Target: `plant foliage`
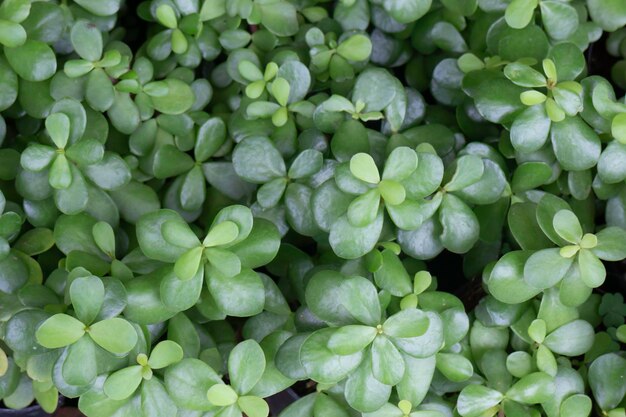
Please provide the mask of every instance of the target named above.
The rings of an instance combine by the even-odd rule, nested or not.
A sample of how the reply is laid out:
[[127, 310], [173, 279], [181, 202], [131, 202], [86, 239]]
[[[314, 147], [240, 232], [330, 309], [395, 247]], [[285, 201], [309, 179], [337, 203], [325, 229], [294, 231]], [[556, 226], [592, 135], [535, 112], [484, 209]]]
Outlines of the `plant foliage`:
[[300, 398], [284, 410], [280, 417], [555, 417], [626, 417], [626, 306], [623, 295], [626, 242], [626, 2], [622, 0], [46, 0], [4, 0], [0, 2], [0, 398], [4, 407], [21, 409], [36, 401], [45, 411], [54, 412], [59, 395], [76, 400], [87, 417], [268, 417], [267, 398], [306, 380]]

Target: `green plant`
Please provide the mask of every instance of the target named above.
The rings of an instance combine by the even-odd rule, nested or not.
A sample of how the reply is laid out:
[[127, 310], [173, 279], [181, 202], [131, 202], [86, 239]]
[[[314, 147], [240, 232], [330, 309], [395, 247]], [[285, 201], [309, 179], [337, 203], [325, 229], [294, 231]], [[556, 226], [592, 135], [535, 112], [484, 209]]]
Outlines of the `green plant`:
[[2, 407], [21, 409], [34, 402], [50, 413], [63, 395], [89, 417], [267, 417], [271, 410], [265, 399], [293, 386], [300, 398], [280, 413], [280, 417], [554, 417], [626, 417], [626, 305], [623, 298], [626, 251], [626, 46], [626, 2], [613, 0], [147, 0], [137, 3], [119, 0], [2, 0], [0, 7], [0, 398]]

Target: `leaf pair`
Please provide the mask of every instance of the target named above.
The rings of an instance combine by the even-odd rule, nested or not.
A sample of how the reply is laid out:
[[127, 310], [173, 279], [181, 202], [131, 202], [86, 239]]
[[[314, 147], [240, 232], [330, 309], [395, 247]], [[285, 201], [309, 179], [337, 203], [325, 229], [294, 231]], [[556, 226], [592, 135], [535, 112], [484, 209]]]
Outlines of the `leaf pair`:
[[269, 138], [257, 136], [245, 139], [237, 145], [233, 152], [233, 167], [238, 176], [249, 183], [262, 184], [257, 191], [257, 202], [263, 209], [269, 209], [278, 205], [295, 181], [305, 181], [319, 172], [323, 165], [323, 155], [315, 149], [307, 149], [296, 155], [287, 170], [283, 157], [274, 144]]
[[311, 71], [316, 74], [319, 81], [324, 81], [329, 78], [339, 82], [348, 80], [354, 78], [355, 74], [354, 62], [361, 62], [366, 60], [370, 57], [372, 50], [372, 44], [369, 38], [362, 34], [357, 34], [350, 36], [338, 43], [331, 36], [328, 42], [323, 32], [318, 28], [312, 28], [307, 31], [305, 39], [310, 49], [309, 53], [311, 58]]
[[[154, 176], [159, 179], [176, 177], [172, 189], [178, 188], [176, 194], [181, 207], [185, 210], [193, 212], [199, 210], [205, 202], [206, 196], [206, 181], [203, 170], [205, 164], [210, 158], [219, 153], [227, 140], [226, 124], [219, 117], [212, 117], [202, 123], [194, 133], [191, 139], [195, 141], [193, 158], [173, 144], [161, 144], [154, 154], [153, 165]], [[146, 131], [146, 135], [135, 135], [136, 141], [132, 144], [142, 153], [146, 152], [149, 148], [154, 146], [155, 133], [150, 134]], [[184, 126], [180, 130], [185, 132], [189, 126]]]
[[[5, 258], [9, 253], [11, 249], [9, 242], [17, 237], [20, 231], [23, 223], [22, 216], [12, 210], [1, 214], [0, 217], [0, 259]], [[6, 202], [4, 195], [0, 191], [0, 199], [3, 203], [0, 205], [4, 206]], [[2, 207], [3, 211], [6, 207]]]
[[63, 365], [63, 377], [71, 384], [80, 386], [90, 384], [97, 375], [96, 345], [115, 355], [125, 355], [136, 345], [138, 338], [135, 328], [127, 320], [118, 317], [106, 318], [99, 321], [97, 319], [105, 300], [105, 288], [100, 278], [93, 276], [82, 276], [73, 279], [69, 287], [69, 295], [76, 315], [78, 319], [63, 313], [55, 314], [43, 322], [37, 329], [35, 335], [37, 342], [46, 348], [53, 349], [67, 347], [67, 357]]
[[[314, 105], [305, 100], [311, 83], [310, 74], [305, 65], [296, 60], [288, 61], [279, 67], [273, 63], [268, 64], [263, 74], [255, 64], [247, 60], [241, 60], [237, 68], [245, 81], [250, 81], [246, 88], [246, 94], [250, 97], [258, 100], [251, 102], [246, 108], [247, 117], [253, 119], [265, 119], [270, 118], [274, 126], [282, 128], [289, 120], [289, 114], [292, 113], [309, 118], [313, 116]], [[268, 101], [265, 93], [266, 91], [275, 101]]]
[[68, 189], [72, 184], [74, 175], [81, 175], [72, 163], [82, 166], [99, 163], [104, 157], [104, 148], [99, 141], [92, 139], [82, 139], [68, 146], [68, 141], [70, 137], [70, 118], [63, 113], [54, 113], [46, 118], [46, 129], [49, 136], [56, 148], [40, 144], [32, 144], [21, 154], [21, 164], [23, 168], [36, 172], [49, 168], [48, 180], [50, 185], [57, 190]]
[[554, 153], [562, 168], [569, 171], [584, 171], [598, 164], [601, 149], [599, 137], [577, 114], [583, 109], [581, 84], [571, 81], [564, 81], [557, 84], [557, 73], [564, 72], [567, 78], [576, 77], [584, 67], [557, 67], [551, 59], [545, 59], [544, 66], [547, 78], [529, 66], [517, 63], [509, 64], [505, 70], [505, 75], [516, 84], [525, 87], [548, 86], [547, 95], [535, 90], [529, 90], [521, 93], [521, 101], [528, 106], [516, 116], [511, 127], [511, 142], [515, 150], [523, 154], [535, 152], [543, 148], [549, 138]]
[[348, 208], [347, 215], [348, 219], [353, 226], [362, 227], [372, 222], [377, 214], [381, 200], [388, 206], [398, 206], [405, 202], [407, 193], [402, 181], [410, 177], [418, 167], [418, 157], [415, 151], [407, 147], [398, 147], [391, 152], [385, 164], [385, 168], [381, 178], [374, 160], [369, 154], [359, 153], [353, 156], [350, 161], [350, 171], [354, 178], [367, 184], [367, 187], [371, 189], [355, 199]]
[[173, 270], [163, 270], [158, 274], [163, 280], [161, 287], [161, 298], [177, 312], [180, 306], [193, 305], [198, 299], [204, 281], [210, 293], [211, 304], [210, 309], [220, 316], [229, 315], [245, 317], [261, 313], [265, 302], [265, 289], [261, 277], [252, 269], [266, 264], [272, 260], [279, 248], [280, 237], [275, 226], [267, 220], [259, 219], [253, 220], [250, 209], [244, 206], [232, 205], [220, 211], [216, 216], [205, 238], [201, 242], [186, 222], [175, 211], [163, 210], [144, 216], [138, 223], [138, 238], [140, 246], [147, 256], [173, 265]]
[[[168, 29], [165, 33], [169, 35], [171, 46], [171, 50], [176, 54], [183, 54], [189, 49], [189, 43], [185, 34], [179, 25], [177, 12], [170, 4], [160, 4], [155, 11], [155, 16], [157, 21]], [[197, 29], [194, 27], [191, 32]]]
[[0, 44], [8, 48], [12, 48], [20, 46], [26, 42], [27, 36], [26, 30], [24, 28], [20, 23], [27, 19], [30, 13], [31, 5], [29, 1], [19, 0], [6, 2], [6, 5], [0, 6]]
[[566, 356], [578, 356], [584, 354], [591, 348], [594, 341], [594, 331], [592, 326], [587, 322], [583, 320], [573, 320], [549, 332], [547, 330], [545, 321], [541, 319], [535, 319], [528, 328], [528, 335], [538, 346], [536, 354], [536, 359], [537, 369], [552, 376], [556, 376], [557, 372], [557, 363], [554, 353]]
[[[444, 185], [431, 198], [422, 200], [420, 216], [414, 216], [414, 227], [398, 231], [398, 241], [405, 252], [419, 259], [429, 259], [435, 256], [445, 248], [455, 253], [466, 253], [475, 245], [479, 238], [480, 226], [478, 218], [468, 204], [486, 205], [495, 203], [501, 198], [507, 186], [507, 181], [502, 168], [491, 155], [483, 157], [473, 148], [468, 148], [449, 166], [444, 175], [437, 177]], [[430, 154], [428, 158], [441, 164], [437, 156]], [[414, 209], [406, 214], [416, 213]], [[425, 158], [427, 154], [419, 154]]]
[[[116, 91], [114, 104], [108, 113], [114, 126], [125, 133], [134, 136], [140, 133], [139, 124], [142, 119], [148, 125], [155, 122], [148, 119], [157, 111], [166, 115], [180, 115], [191, 109], [195, 105], [201, 107], [207, 103], [201, 100], [196, 101], [196, 93], [188, 83], [178, 78], [169, 78], [154, 80], [154, 65], [147, 57], [138, 57], [134, 62], [131, 70], [119, 70], [120, 74], [115, 74], [119, 81], [115, 86]], [[211, 93], [207, 84], [201, 81], [196, 81], [193, 85], [198, 88], [197, 95], [200, 96]], [[190, 131], [187, 127], [175, 133], [179, 135], [186, 135]], [[157, 117], [157, 121], [161, 122], [165, 119], [171, 122], [172, 118]], [[183, 117], [175, 120], [181, 120], [190, 121], [190, 119]], [[134, 99], [130, 98], [129, 94], [135, 95]], [[123, 60], [131, 59], [124, 55]]]
[[[448, 170], [446, 183], [438, 192], [444, 175], [442, 162], [430, 146], [420, 145], [417, 153], [404, 145], [393, 150], [387, 162], [392, 179], [386, 180], [384, 171], [382, 182], [375, 164], [371, 157], [358, 154], [352, 157], [349, 171], [348, 165], [340, 164], [335, 171], [335, 181], [339, 189], [347, 194], [361, 195], [348, 204], [341, 201], [342, 194], [335, 192], [331, 195], [325, 190], [324, 199], [333, 198], [333, 203], [329, 205], [325, 215], [331, 215], [330, 242], [336, 254], [348, 259], [364, 255], [372, 250], [377, 242], [382, 225], [383, 214], [380, 208], [380, 200], [386, 201], [385, 208], [394, 224], [399, 228], [398, 239], [404, 251], [419, 259], [427, 259], [438, 254], [444, 247], [456, 253], [466, 253], [478, 240], [479, 227], [477, 218], [465, 201], [476, 204], [489, 204], [499, 200], [507, 184], [502, 168], [490, 159], [469, 153], [461, 156]], [[426, 232], [433, 241], [427, 251], [410, 246], [420, 245]], [[346, 206], [346, 217], [340, 217], [334, 213]], [[420, 162], [414, 169], [415, 157], [418, 153]], [[321, 218], [323, 211], [316, 218]]]
[[[580, 222], [567, 203], [560, 198], [547, 194], [540, 199], [538, 204], [523, 203], [517, 211], [513, 205], [509, 217], [509, 224], [517, 241], [526, 250], [510, 252], [499, 260], [492, 271], [488, 283], [491, 294], [500, 301], [508, 303], [521, 303], [535, 296], [543, 290], [554, 287], [559, 289], [561, 302], [568, 306], [579, 306], [587, 300], [592, 290], [604, 281], [606, 272], [601, 260], [609, 261], [623, 259], [626, 255], [626, 251], [617, 243], [626, 237], [620, 228], [608, 227], [595, 234], [584, 234]], [[554, 243], [561, 248], [553, 248]]]
[[[505, 410], [510, 407], [514, 408], [516, 403], [527, 405], [539, 404], [548, 401], [555, 392], [556, 388], [552, 377], [542, 372], [535, 372], [525, 376], [518, 381], [503, 394], [496, 390], [480, 385], [470, 384], [463, 389], [460, 394], [457, 403], [457, 409], [460, 415], [464, 417], [477, 417], [489, 414], [495, 414], [501, 406], [501, 402]], [[508, 400], [514, 404], [507, 404]]]
[[368, 68], [358, 76], [354, 85], [351, 101], [339, 95], [333, 95], [328, 99], [320, 104], [316, 110], [316, 115], [321, 115], [342, 112], [348, 113], [354, 120], [360, 120], [364, 122], [386, 118], [394, 131], [399, 131], [405, 117], [407, 100], [406, 93], [401, 82], [384, 69]]
[[542, 87], [547, 88], [547, 95], [535, 90], [527, 90], [520, 95], [521, 102], [528, 106], [532, 106], [545, 103], [545, 111], [549, 118], [553, 122], [559, 122], [565, 119], [566, 116], [573, 117], [583, 109], [582, 100], [582, 86], [574, 81], [566, 81], [558, 82], [558, 70], [553, 60], [549, 59], [544, 59], [542, 64], [545, 76], [529, 66], [518, 62], [508, 64], [504, 69], [505, 76], [515, 84], [522, 87]]
[[[211, 309], [219, 308], [221, 315], [249, 316], [261, 313], [265, 300], [264, 286], [260, 277], [253, 269], [267, 264], [275, 257], [280, 245], [280, 236], [275, 226], [269, 221], [258, 218], [253, 220], [249, 207], [234, 205], [221, 210], [216, 216], [205, 241], [208, 246], [204, 246], [182, 217], [178, 213], [171, 210], [161, 210], [149, 213], [141, 217], [137, 224], [137, 237], [141, 250], [148, 258], [174, 265], [183, 277], [190, 277], [187, 281], [181, 280], [175, 272], [160, 270], [158, 275], [168, 283], [162, 285], [162, 291], [175, 287], [186, 287], [185, 294], [198, 296], [204, 280], [218, 306], [212, 304]], [[235, 240], [230, 240], [234, 235], [235, 227], [239, 230]], [[137, 286], [140, 294], [148, 288]], [[197, 301], [197, 299], [188, 299], [183, 304]], [[170, 299], [162, 293], [161, 298]], [[217, 227], [222, 223], [226, 225]]]
[[179, 407], [194, 410], [241, 414], [242, 412], [251, 417], [267, 417], [269, 413], [269, 408], [266, 402], [260, 397], [250, 394], [260, 380], [266, 368], [265, 356], [261, 347], [254, 340], [248, 340], [238, 344], [230, 353], [228, 361], [228, 373], [231, 385], [225, 385], [214, 370], [205, 363], [197, 359], [184, 359], [177, 364], [167, 368], [165, 374], [165, 384], [171, 396]]
[[327, 328], [314, 332], [303, 341], [299, 356], [308, 376], [317, 382], [332, 384], [347, 378], [345, 395], [348, 402], [352, 407], [364, 412], [374, 411], [382, 406], [389, 398], [391, 386], [400, 382], [412, 357], [429, 357], [441, 346], [441, 340], [437, 341], [442, 323], [436, 314], [423, 312], [413, 308], [403, 310], [386, 319], [382, 317], [382, 309], [374, 285], [364, 278], [355, 276], [345, 278], [331, 270], [315, 274], [307, 287], [306, 296], [308, 306], [316, 316], [332, 325], [340, 325], [336, 328]]
[[236, 276], [241, 270], [241, 262], [237, 255], [229, 251], [228, 248], [246, 239], [252, 230], [253, 219], [250, 210], [243, 206], [231, 206], [222, 210], [216, 217], [205, 238], [201, 243], [185, 222], [169, 220], [164, 222], [160, 228], [164, 241], [181, 248], [188, 248], [175, 262], [174, 271], [181, 280], [191, 280], [203, 265], [208, 262], [210, 266], [228, 277]]
[[136, 359], [137, 365], [133, 365], [114, 372], [109, 375], [106, 380], [103, 387], [104, 393], [111, 399], [120, 401], [129, 398], [137, 389], [143, 380], [150, 380], [153, 376], [153, 370], [162, 369], [179, 362], [183, 359], [183, 351], [179, 344], [172, 341], [166, 340], [157, 344], [152, 350], [149, 357], [142, 353], [138, 354]]
[[258, 99], [266, 90], [270, 93], [269, 87], [272, 80], [274, 80], [278, 72], [279, 68], [277, 64], [273, 62], [268, 63], [263, 72], [253, 62], [246, 60], [241, 60], [238, 65], [238, 70], [243, 78], [250, 82], [246, 87], [245, 92], [248, 97], [252, 99]]
[[131, 324], [122, 318], [108, 318], [91, 324], [97, 317], [105, 301], [105, 288], [100, 278], [93, 276], [76, 277], [69, 286], [69, 294], [78, 319], [66, 314], [57, 314], [49, 318], [38, 328], [36, 335], [38, 342], [48, 348], [59, 348], [73, 344], [86, 333], [103, 348], [115, 354], [125, 354], [133, 348], [137, 340], [137, 335]]
[[546, 32], [550, 37], [556, 40], [562, 40], [570, 38], [577, 30], [579, 22], [578, 13], [575, 8], [566, 3], [558, 1], [544, 0], [513, 0], [507, 7], [505, 13], [505, 19], [508, 25], [514, 28], [519, 29], [526, 27], [533, 19], [535, 10], [539, 5], [543, 25]]
[[93, 109], [103, 112], [107, 110], [113, 105], [115, 98], [115, 88], [110, 77], [118, 77], [127, 71], [128, 61], [117, 49], [111, 49], [104, 52], [102, 35], [99, 29], [93, 24], [85, 20], [78, 20], [72, 27], [70, 34], [70, 39], [75, 52], [79, 55], [80, 59], [71, 59], [64, 64], [64, 72], [69, 78], [87, 77], [85, 87], [85, 99]]
[[626, 235], [622, 229], [611, 227], [602, 230], [596, 235], [588, 233], [584, 235], [580, 224], [575, 214], [568, 210], [560, 210], [554, 215], [550, 232], [554, 231], [556, 239], [555, 243], [560, 245], [561, 249], [543, 249], [530, 256], [524, 267], [524, 280], [534, 288], [545, 289], [556, 285], [563, 280], [560, 287], [562, 292], [561, 298], [569, 304], [577, 305], [585, 301], [590, 293], [591, 289], [599, 286], [603, 283], [606, 276], [606, 271], [600, 259], [607, 260], [618, 260], [626, 257], [626, 252], [620, 248], [618, 242], [624, 239]]

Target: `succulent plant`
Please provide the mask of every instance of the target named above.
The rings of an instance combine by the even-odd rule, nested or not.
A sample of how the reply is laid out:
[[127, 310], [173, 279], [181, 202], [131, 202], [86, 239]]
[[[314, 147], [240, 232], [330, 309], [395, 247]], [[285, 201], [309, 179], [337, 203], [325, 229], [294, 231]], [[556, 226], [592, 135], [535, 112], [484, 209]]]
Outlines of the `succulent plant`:
[[[626, 241], [626, 2], [619, 0], [230, 0], [67, 0], [59, 1], [3, 0], [0, 7], [0, 407], [21, 409], [33, 404], [53, 413], [61, 395], [88, 417], [358, 417], [552, 417], [626, 417], [626, 306], [623, 293]], [[268, 398], [289, 389], [298, 398], [282, 410], [271, 410]]]

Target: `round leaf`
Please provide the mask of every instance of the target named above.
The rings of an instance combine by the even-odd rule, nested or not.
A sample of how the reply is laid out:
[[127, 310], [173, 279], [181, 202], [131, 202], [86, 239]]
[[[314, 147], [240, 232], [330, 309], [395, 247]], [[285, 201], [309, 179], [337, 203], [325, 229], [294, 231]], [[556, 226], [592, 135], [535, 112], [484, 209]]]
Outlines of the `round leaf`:
[[566, 39], [573, 35], [578, 27], [579, 20], [577, 10], [570, 5], [555, 1], [542, 1], [538, 4], [540, 5], [542, 20], [545, 29], [549, 36], [554, 39], [561, 40]]
[[66, 346], [74, 343], [84, 335], [85, 331], [85, 325], [73, 317], [65, 314], [57, 314], [44, 321], [37, 330], [35, 335], [38, 343], [45, 347], [52, 349]]
[[209, 388], [207, 393], [207, 397], [210, 402], [216, 406], [221, 407], [226, 407], [231, 405], [237, 402], [238, 396], [236, 392], [229, 385], [221, 384], [216, 384]]
[[470, 361], [462, 355], [449, 353], [437, 353], [437, 369], [448, 379], [454, 382], [460, 382], [468, 380], [473, 375], [474, 371], [473, 367]]
[[328, 343], [334, 332], [333, 329], [327, 328], [315, 332], [306, 339], [300, 351], [300, 360], [309, 377], [314, 380], [321, 383], [335, 383], [343, 379], [355, 369], [362, 362], [363, 353], [360, 351], [350, 355], [336, 355], [327, 347]]
[[470, 208], [459, 198], [451, 194], [446, 194], [443, 198], [440, 209], [439, 216], [439, 220], [443, 228], [443, 232], [441, 236], [441, 243], [450, 251], [456, 253], [464, 253], [470, 250], [479, 238], [480, 227], [476, 216]]
[[97, 377], [96, 347], [92, 340], [87, 336], [83, 336], [75, 343], [68, 347], [66, 357], [62, 367], [62, 374], [65, 381], [69, 384], [79, 386], [89, 385]]
[[259, 397], [253, 396], [243, 396], [238, 399], [237, 403], [239, 407], [248, 417], [268, 417], [270, 411], [269, 406], [265, 400]]
[[60, 149], [64, 149], [67, 144], [69, 138], [70, 128], [70, 119], [66, 114], [62, 113], [54, 113], [47, 117], [45, 121], [46, 129], [50, 137], [56, 146]]
[[85, 20], [78, 20], [72, 27], [70, 34], [70, 38], [75, 51], [80, 57], [88, 61], [97, 61], [101, 58], [103, 46], [103, 42], [101, 34], [97, 26], [96, 25]]
[[389, 317], [383, 324], [383, 330], [385, 334], [395, 338], [412, 338], [424, 335], [430, 325], [429, 317], [422, 311], [415, 309], [405, 309]]
[[460, 393], [457, 403], [457, 408], [460, 415], [466, 417], [480, 416], [488, 410], [500, 403], [504, 397], [501, 393], [493, 389], [481, 385], [473, 384], [468, 384]]
[[561, 404], [560, 409], [561, 415], [565, 415], [575, 417], [585, 417], [589, 416], [592, 410], [592, 403], [591, 399], [587, 396], [583, 394], [574, 394], [565, 399]]
[[506, 393], [506, 397], [515, 401], [527, 404], [539, 404], [547, 401], [554, 395], [555, 391], [554, 378], [545, 373], [541, 372], [536, 372], [525, 376], [512, 386]]
[[220, 310], [229, 316], [244, 317], [252, 316], [260, 313], [263, 309], [265, 301], [265, 292], [262, 280], [255, 271], [248, 269], [243, 269], [240, 274], [232, 277], [225, 276], [220, 273], [210, 273], [207, 282], [209, 288]]
[[527, 65], [516, 62], [507, 65], [504, 69], [504, 73], [507, 78], [517, 85], [524, 87], [544, 87], [546, 84], [546, 78], [540, 73]]
[[346, 214], [350, 224], [356, 227], [364, 227], [370, 224], [376, 220], [379, 211], [381, 196], [381, 192], [377, 189], [373, 189], [369, 191], [353, 200], [348, 207], [348, 210]]
[[524, 274], [525, 264], [532, 254], [532, 251], [513, 251], [504, 255], [495, 265], [491, 272], [488, 282], [489, 292], [498, 300], [510, 304], [519, 304], [532, 298], [542, 290], [529, 285], [524, 279]]
[[373, 159], [369, 154], [363, 153], [359, 153], [350, 158], [350, 171], [356, 178], [371, 184], [377, 184], [380, 180], [378, 169]]
[[382, 335], [375, 338], [373, 343], [371, 352], [372, 358], [372, 372], [374, 377], [381, 383], [392, 386], [398, 384], [401, 380], [405, 372], [405, 365], [403, 357], [398, 350], [388, 338]]
[[538, 0], [513, 0], [506, 9], [505, 14], [506, 23], [513, 28], [520, 29], [526, 27], [532, 19], [534, 10], [537, 6]]
[[43, 81], [49, 79], [55, 74], [57, 67], [56, 57], [52, 49], [46, 43], [35, 40], [27, 40], [23, 45], [13, 48], [5, 48], [4, 52], [8, 62], [15, 72], [22, 78], [29, 81]]
[[578, 257], [578, 264], [582, 281], [590, 288], [597, 288], [604, 283], [606, 276], [606, 271], [604, 265], [592, 252], [586, 249], [580, 249]]
[[384, 215], [380, 209], [375, 220], [366, 226], [360, 227], [356, 227], [351, 225], [346, 216], [340, 217], [331, 227], [329, 238], [329, 242], [334, 251], [337, 256], [347, 259], [355, 259], [360, 257], [371, 251], [375, 246], [379, 239], [383, 224]]
[[601, 26], [605, 31], [614, 31], [620, 28], [626, 24], [626, 5], [619, 0], [589, 0], [588, 5], [589, 12], [593, 21]]
[[560, 210], [555, 215], [553, 219], [553, 225], [554, 229], [560, 237], [573, 244], [579, 243], [582, 237], [582, 228], [578, 219], [574, 213], [568, 210]]
[[77, 317], [85, 324], [91, 323], [97, 316], [103, 304], [105, 296], [105, 289], [101, 279], [95, 276], [78, 277], [72, 281], [69, 290], [70, 297]]
[[207, 411], [213, 408], [207, 397], [208, 390], [215, 384], [223, 384], [222, 380], [211, 367], [201, 360], [193, 358], [188, 358], [166, 369], [164, 379], [167, 390], [176, 404], [180, 407], [193, 410]]
[[345, 390], [345, 398], [349, 405], [356, 410], [364, 412], [373, 411], [377, 410], [388, 401], [391, 391], [391, 387], [380, 382], [373, 376], [371, 361], [366, 359], [361, 364], [349, 377], [346, 383]]
[[383, 5], [386, 11], [397, 21], [403, 23], [409, 23], [419, 19], [421, 17], [428, 12], [431, 6], [432, 0], [384, 0]]
[[532, 254], [525, 263], [523, 273], [525, 282], [533, 288], [544, 289], [552, 287], [561, 281], [572, 265], [573, 259], [561, 256], [559, 249], [555, 248], [541, 250]]
[[370, 326], [356, 325], [346, 325], [336, 330], [329, 340], [328, 347], [332, 352], [341, 355], [349, 355], [364, 350], [374, 339], [377, 333], [375, 328]]
[[149, 358], [148, 365], [153, 369], [161, 369], [178, 362], [183, 359], [183, 352], [181, 347], [176, 343], [169, 340], [161, 341], [153, 348]]
[[594, 331], [592, 326], [585, 320], [575, 320], [558, 328], [546, 336], [544, 341], [544, 345], [557, 354], [569, 356], [577, 356], [586, 353], [592, 346], [594, 338]]
[[127, 321], [121, 318], [111, 318], [96, 323], [90, 326], [89, 330], [89, 334], [94, 341], [100, 346], [111, 353], [120, 354], [125, 354], [135, 347], [138, 337], [134, 327]]
[[350, 37], [339, 44], [337, 48], [337, 53], [343, 57], [350, 61], [363, 61], [370, 57], [372, 49], [372, 44], [369, 38], [364, 35], [358, 34]]
[[[352, 100], [355, 104], [360, 102], [364, 104], [363, 112], [370, 112], [381, 111], [391, 103], [396, 94], [396, 79], [386, 70], [379, 68], [369, 68], [361, 73], [357, 79], [354, 87]], [[425, 2], [430, 3], [431, 0], [392, 0], [396, 4], [405, 2], [414, 3], [421, 3]]]
[[600, 408], [605, 411], [614, 409], [618, 406], [626, 394], [626, 384], [623, 383], [623, 379], [626, 374], [626, 359], [615, 353], [607, 353], [597, 358], [589, 367], [588, 380], [595, 399]]
[[407, 147], [401, 146], [402, 147], [395, 148], [389, 155], [386, 161], [384, 170], [382, 176], [383, 179], [388, 180], [402, 181], [408, 177], [414, 172], [418, 165], [418, 157], [415, 151]]
[[319, 151], [312, 149], [307, 149], [299, 154], [292, 163], [287, 174], [289, 178], [296, 179], [308, 177], [318, 172], [323, 167], [323, 156]]
[[236, 392], [240, 395], [244, 395], [251, 391], [260, 379], [265, 369], [266, 362], [264, 352], [257, 342], [253, 340], [247, 340], [236, 345], [229, 355], [228, 364], [228, 371], [231, 383]]
[[108, 376], [103, 386], [104, 392], [108, 397], [114, 400], [123, 400], [131, 396], [136, 391], [142, 380], [142, 367], [139, 365], [134, 365], [117, 371]]
[[598, 135], [579, 117], [568, 117], [561, 121], [553, 124], [551, 130], [551, 137], [553, 149], [558, 161], [565, 170], [578, 171], [588, 169], [596, 165], [599, 158], [601, 149]]
[[190, 109], [195, 101], [195, 97], [193, 91], [189, 85], [180, 80], [172, 78], [168, 78], [162, 81], [167, 85], [167, 94], [160, 96], [150, 96], [154, 109], [162, 113], [173, 115], [181, 114]]
[[252, 137], [246, 139], [239, 143], [233, 152], [233, 166], [237, 174], [244, 180], [254, 183], [264, 183], [278, 177], [284, 177], [286, 174], [286, 168], [283, 158], [270, 139], [263, 137]]
[[626, 248], [623, 243], [626, 238], [626, 233], [622, 228], [614, 227], [608, 227], [600, 231], [596, 234], [597, 240], [597, 245], [591, 250], [595, 255], [601, 259], [608, 261], [618, 261], [626, 258]]
[[529, 107], [521, 112], [515, 119], [511, 127], [510, 136], [513, 147], [517, 150], [523, 153], [528, 153], [537, 151], [546, 143], [551, 126], [551, 122], [547, 115], [543, 104], [538, 104]]

